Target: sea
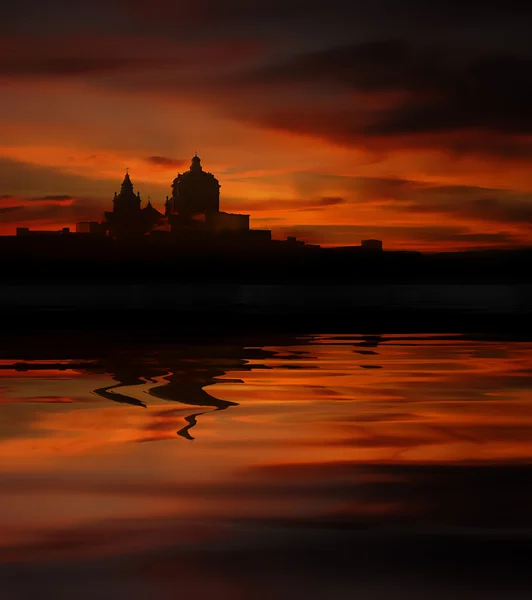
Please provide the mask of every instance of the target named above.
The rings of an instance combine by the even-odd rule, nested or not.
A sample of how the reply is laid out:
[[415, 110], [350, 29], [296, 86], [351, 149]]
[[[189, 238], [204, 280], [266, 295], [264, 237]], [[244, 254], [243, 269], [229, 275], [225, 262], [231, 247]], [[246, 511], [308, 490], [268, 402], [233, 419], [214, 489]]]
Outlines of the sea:
[[462, 333], [276, 333], [175, 337], [107, 335], [104, 342], [87, 334], [63, 336], [43, 331], [25, 341], [5, 338], [0, 350], [0, 596], [3, 600], [54, 599], [265, 599], [516, 599], [532, 597], [532, 339]]

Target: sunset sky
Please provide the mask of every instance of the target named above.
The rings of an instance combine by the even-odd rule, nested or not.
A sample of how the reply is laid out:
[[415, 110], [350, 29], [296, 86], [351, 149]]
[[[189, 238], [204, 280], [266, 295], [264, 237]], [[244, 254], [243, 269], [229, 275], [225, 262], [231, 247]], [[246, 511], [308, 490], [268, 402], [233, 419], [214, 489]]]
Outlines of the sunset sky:
[[532, 240], [532, 49], [529, 25], [532, 3], [523, 1], [393, 0], [328, 1], [320, 0], [150, 0], [16, 0], [3, 7], [0, 44], [0, 234], [13, 234], [17, 226], [54, 230], [87, 219], [102, 219], [128, 168], [135, 188], [161, 210], [174, 176], [189, 168], [191, 155], [198, 151], [204, 167], [220, 180], [222, 211], [251, 213], [251, 227], [272, 229], [276, 238], [291, 235], [326, 245], [352, 245], [369, 236], [383, 239], [387, 248], [433, 250], [488, 246], [501, 247], [528, 245]]

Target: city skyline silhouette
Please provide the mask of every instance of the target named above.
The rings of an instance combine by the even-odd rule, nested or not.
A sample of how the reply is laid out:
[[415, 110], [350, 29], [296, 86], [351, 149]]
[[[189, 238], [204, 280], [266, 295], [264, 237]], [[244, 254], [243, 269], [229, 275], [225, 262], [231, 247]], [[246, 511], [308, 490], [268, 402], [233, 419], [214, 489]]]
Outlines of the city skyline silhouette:
[[[88, 282], [106, 281], [111, 277], [115, 282], [131, 280], [144, 283], [152, 279], [170, 282], [202, 281], [206, 283], [234, 282], [275, 283], [324, 281], [342, 283], [369, 281], [382, 282], [444, 282], [474, 281], [483, 282], [528, 281], [531, 247], [443, 253], [423, 256], [417, 251], [389, 251], [382, 239], [362, 239], [358, 245], [331, 247], [309, 244], [295, 236], [275, 240], [271, 230], [255, 228], [252, 214], [227, 212], [220, 198], [220, 182], [213, 174], [203, 169], [198, 153], [192, 157], [189, 169], [174, 177], [162, 211], [155, 209], [150, 196], [146, 202], [135, 187], [127, 168], [119, 193], [115, 191], [110, 210], [103, 211], [99, 220], [77, 222], [74, 230], [64, 227], [57, 231], [37, 230], [26, 227], [17, 227], [16, 236], [3, 236], [0, 241], [5, 253], [10, 256], [5, 281], [19, 278], [27, 281], [64, 279], [63, 272], [75, 280], [78, 272]], [[26, 268], [37, 260], [42, 266], [37, 275], [31, 275]], [[52, 264], [63, 267], [54, 274]]]

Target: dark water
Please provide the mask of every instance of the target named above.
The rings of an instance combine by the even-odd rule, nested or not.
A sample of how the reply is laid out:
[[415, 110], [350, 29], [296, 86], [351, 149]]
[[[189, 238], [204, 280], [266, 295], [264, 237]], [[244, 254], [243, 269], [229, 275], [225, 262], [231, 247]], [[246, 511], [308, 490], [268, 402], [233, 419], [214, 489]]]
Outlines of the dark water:
[[407, 284], [366, 284], [306, 285], [296, 284], [270, 285], [159, 284], [145, 285], [103, 284], [99, 285], [91, 283], [73, 285], [67, 282], [62, 285], [40, 285], [36, 284], [4, 285], [0, 287], [0, 308], [31, 307], [54, 309], [144, 309], [151, 308], [185, 310], [195, 309], [200, 305], [205, 310], [235, 308], [246, 313], [276, 314], [280, 308], [290, 313], [298, 313], [302, 311], [349, 310], [373, 308], [392, 309], [403, 308], [471, 311], [476, 312], [516, 312], [529, 315], [532, 310], [532, 284]]
[[532, 343], [467, 338], [460, 335], [346, 335], [286, 336], [264, 339], [140, 342], [115, 340], [99, 347], [82, 343], [66, 351], [53, 336], [28, 346], [3, 344], [0, 377], [0, 599], [53, 598], [260, 598], [529, 598], [532, 591], [530, 560], [532, 556]]

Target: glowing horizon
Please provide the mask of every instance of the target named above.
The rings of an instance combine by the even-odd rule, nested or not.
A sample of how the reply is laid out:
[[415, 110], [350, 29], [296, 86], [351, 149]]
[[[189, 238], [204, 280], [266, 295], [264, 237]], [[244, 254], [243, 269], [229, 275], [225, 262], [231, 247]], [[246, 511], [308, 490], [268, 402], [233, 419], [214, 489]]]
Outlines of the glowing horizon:
[[[381, 238], [388, 249], [443, 250], [483, 247], [516, 247], [531, 244], [532, 204], [530, 106], [526, 75], [530, 59], [522, 50], [516, 18], [507, 16], [510, 46], [502, 48], [489, 34], [495, 16], [488, 10], [463, 24], [464, 35], [454, 32], [451, 14], [436, 26], [413, 0], [408, 24], [397, 14], [388, 22], [368, 6], [342, 7], [334, 17], [316, 2], [303, 15], [296, 0], [271, 5], [268, 14], [230, 0], [224, 10], [211, 0], [194, 10], [160, 0], [147, 7], [139, 1], [115, 2], [97, 2], [80, 9], [52, 6], [45, 19], [39, 10], [7, 15], [10, 33], [1, 40], [0, 82], [3, 87], [0, 154], [0, 235], [13, 235], [17, 227], [57, 230], [83, 220], [101, 220], [128, 166], [136, 189], [161, 210], [173, 178], [187, 167], [197, 149], [205, 167], [221, 181], [221, 210], [250, 213], [252, 229], [271, 229], [275, 238], [291, 235], [326, 246], [358, 244], [365, 237]], [[176, 17], [184, 24], [179, 39], [168, 24]], [[473, 27], [475, 41], [466, 34]]]

